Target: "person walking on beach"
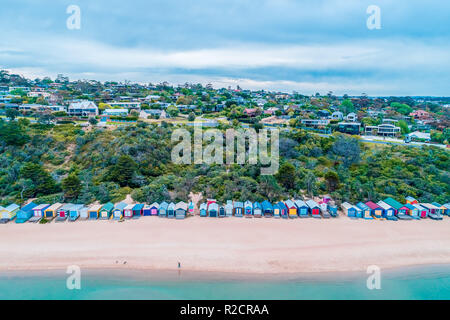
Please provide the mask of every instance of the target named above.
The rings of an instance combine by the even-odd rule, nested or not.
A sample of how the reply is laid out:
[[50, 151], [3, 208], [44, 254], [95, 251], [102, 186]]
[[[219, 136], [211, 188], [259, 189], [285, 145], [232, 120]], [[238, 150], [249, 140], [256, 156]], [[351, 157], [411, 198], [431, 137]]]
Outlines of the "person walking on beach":
[[181, 263], [179, 261], [178, 263], [178, 269], [182, 268], [181, 267]]

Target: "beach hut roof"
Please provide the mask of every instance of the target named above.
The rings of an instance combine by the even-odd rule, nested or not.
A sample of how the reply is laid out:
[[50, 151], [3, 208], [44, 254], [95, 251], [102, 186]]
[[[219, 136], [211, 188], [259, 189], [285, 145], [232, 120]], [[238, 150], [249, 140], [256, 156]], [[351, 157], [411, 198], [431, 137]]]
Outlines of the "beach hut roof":
[[50, 204], [41, 204], [39, 205], [32, 209], [35, 210], [42, 210], [50, 206]]
[[408, 203], [404, 205], [406, 206], [404, 207], [406, 207], [411, 210], [414, 210], [418, 208], [416, 208], [412, 205]]
[[227, 209], [233, 208], [233, 204], [231, 200], [227, 200], [227, 202], [225, 206], [225, 208], [229, 208]]
[[168, 209], [175, 209], [175, 203], [171, 202], [168, 207]]
[[130, 204], [128, 205], [123, 209], [126, 210], [132, 210], [133, 209], [135, 205], [134, 204]]
[[164, 201], [164, 202], [161, 203], [159, 207], [160, 209], [164, 209], [163, 210], [168, 208], [168, 203]]
[[370, 207], [365, 204], [361, 202], [359, 202], [356, 206], [361, 209], [364, 210], [372, 209]]
[[110, 211], [114, 208], [114, 204], [110, 202], [109, 202], [104, 205], [103, 206], [101, 209], [102, 210]]
[[430, 203], [437, 207], [443, 209], [444, 209], [444, 206], [436, 202], [434, 202]]
[[30, 203], [22, 207], [21, 210], [24, 212], [28, 212], [33, 210], [37, 205], [35, 203], [31, 202]]
[[442, 206], [446, 207], [448, 209], [450, 209], [450, 203], [447, 203]]
[[243, 208], [244, 206], [245, 205], [241, 202], [234, 202], [234, 208]]
[[295, 203], [294, 202], [290, 200], [286, 200], [285, 203], [286, 207], [289, 208], [296, 207]]
[[253, 208], [256, 209], [262, 209], [262, 207], [260, 203], [258, 202], [254, 202], [253, 204]]
[[131, 209], [134, 210], [142, 210], [144, 208], [144, 204], [137, 204]]
[[125, 202], [121, 202], [115, 205], [115, 209], [120, 210], [122, 210], [128, 206]]
[[320, 206], [317, 204], [318, 203], [312, 200], [307, 200], [306, 203], [308, 207], [312, 209], [313, 208], [317, 208]]
[[73, 206], [73, 204], [64, 204], [61, 208], [57, 209], [63, 211], [67, 211], [71, 209]]
[[59, 209], [59, 208], [63, 206], [64, 205], [60, 203], [56, 203], [54, 204], [53, 204], [46, 209], [46, 210], [51, 211], [55, 211]]
[[151, 209], [153, 207], [157, 209], [159, 208], [159, 204], [156, 202], [155, 202], [150, 205]]
[[421, 205], [429, 209], [433, 209], [437, 210], [435, 209], [440, 209], [440, 208], [430, 203], [421, 203]]
[[389, 198], [384, 199], [383, 202], [387, 203], [389, 205], [394, 208], [398, 210], [399, 209], [404, 206], [399, 202], [394, 199], [389, 197]]
[[208, 207], [208, 210], [214, 210], [218, 211], [219, 207], [217, 203], [213, 202], [215, 203], [210, 203]]
[[70, 209], [70, 211], [78, 211], [84, 208], [84, 205], [82, 204], [74, 204]]
[[348, 209], [353, 208], [355, 207], [351, 204], [347, 202], [345, 202], [341, 204], [342, 207], [348, 210]]
[[186, 210], [188, 209], [188, 207], [187, 203], [183, 202], [178, 202], [175, 207], [175, 210], [181, 209]]
[[383, 201], [379, 201], [377, 204], [382, 208], [386, 210], [391, 209], [393, 209], [393, 207], [388, 204], [387, 203]]
[[93, 204], [95, 205], [90, 205], [92, 206], [88, 207], [88, 209], [90, 212], [99, 211], [102, 207], [102, 206], [98, 204]]
[[247, 200], [246, 202], [245, 200], [244, 206], [247, 207], [253, 207], [253, 205], [251, 201]]
[[4, 209], [10, 212], [11, 212], [15, 210], [20, 209], [20, 206], [14, 203], [12, 204], [11, 204]]
[[287, 208], [284, 202], [281, 201], [276, 204], [280, 207], [280, 209], [288, 210], [287, 209]]
[[417, 204], [413, 204], [414, 207], [420, 210], [424, 210], [429, 211], [429, 209], [425, 207], [418, 203]]
[[261, 205], [262, 205], [263, 210], [273, 210], [273, 206], [269, 201], [265, 200], [264, 200]]
[[414, 197], [408, 196], [405, 198], [407, 201], [417, 201]]
[[297, 207], [299, 208], [308, 207], [308, 206], [304, 201], [300, 200], [295, 200], [294, 202]]
[[233, 205], [233, 201], [231, 200], [227, 200], [226, 203], [228, 205]]
[[202, 203], [199, 208], [201, 210], [206, 210], [207, 208], [207, 204], [206, 203]]
[[371, 201], [369, 201], [365, 203], [366, 206], [373, 210], [376, 209], [380, 209], [381, 207], [375, 203]]

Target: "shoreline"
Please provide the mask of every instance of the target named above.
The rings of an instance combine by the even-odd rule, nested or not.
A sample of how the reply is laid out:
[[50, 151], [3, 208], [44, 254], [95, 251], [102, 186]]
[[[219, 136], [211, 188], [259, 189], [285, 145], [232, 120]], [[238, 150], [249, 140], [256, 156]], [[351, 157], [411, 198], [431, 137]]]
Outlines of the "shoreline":
[[0, 273], [53, 271], [60, 270], [64, 274], [68, 265], [78, 265], [82, 269], [102, 272], [155, 273], [178, 273], [177, 263], [181, 262], [181, 274], [195, 274], [199, 273], [249, 279], [256, 278], [274, 278], [291, 279], [297, 277], [332, 274], [366, 274], [367, 266], [376, 265], [383, 270], [393, 270], [419, 266], [450, 265], [450, 218], [439, 221], [357, 221], [343, 217], [333, 220], [300, 219], [296, 220], [252, 219], [208, 219], [196, 217], [178, 221], [148, 217], [123, 223], [116, 223], [109, 221], [80, 221], [76, 223], [53, 223], [46, 225], [27, 224], [23, 225], [10, 224], [0, 227], [0, 238], [5, 244], [0, 250]]

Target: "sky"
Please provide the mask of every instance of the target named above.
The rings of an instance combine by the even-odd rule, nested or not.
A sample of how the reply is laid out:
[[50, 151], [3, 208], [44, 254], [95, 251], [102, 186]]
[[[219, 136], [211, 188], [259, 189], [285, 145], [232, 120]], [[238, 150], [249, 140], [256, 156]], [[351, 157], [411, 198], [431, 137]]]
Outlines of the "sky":
[[[261, 89], [288, 92], [296, 91], [304, 94], [327, 93], [357, 95], [365, 93], [371, 96], [407, 95], [416, 96], [450, 96], [450, 0], [183, 0], [2, 0], [0, 6], [0, 68], [32, 78], [48, 76], [54, 78], [60, 73], [69, 76], [71, 80], [86, 79], [156, 83], [167, 81], [175, 85], [186, 83], [210, 83], [217, 88], [239, 85], [247, 89]], [[380, 8], [380, 29], [369, 29], [367, 8], [373, 4]], [[80, 29], [68, 29], [67, 20], [73, 15], [66, 10], [71, 4], [80, 7]]]

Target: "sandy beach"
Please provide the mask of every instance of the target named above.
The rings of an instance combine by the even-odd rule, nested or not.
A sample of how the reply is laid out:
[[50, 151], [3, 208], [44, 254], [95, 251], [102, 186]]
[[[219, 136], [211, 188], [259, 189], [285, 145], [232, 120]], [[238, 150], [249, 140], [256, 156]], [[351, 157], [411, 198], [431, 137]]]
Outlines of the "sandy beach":
[[446, 217], [443, 221], [424, 220], [420, 221], [374, 221], [354, 220], [344, 217], [328, 220], [303, 219], [289, 220], [263, 218], [259, 219], [233, 218], [217, 219], [194, 217], [183, 220], [171, 220], [154, 217], [143, 217], [139, 219], [119, 223], [115, 221], [78, 221], [74, 223], [20, 224], [11, 223], [0, 226], [0, 270], [5, 271], [65, 269], [69, 264], [91, 269], [176, 270], [180, 261], [182, 270], [217, 272], [265, 274], [291, 274], [325, 272], [349, 272], [366, 270], [368, 265], [377, 265], [382, 268], [393, 268], [429, 264], [450, 264], [450, 219]]

